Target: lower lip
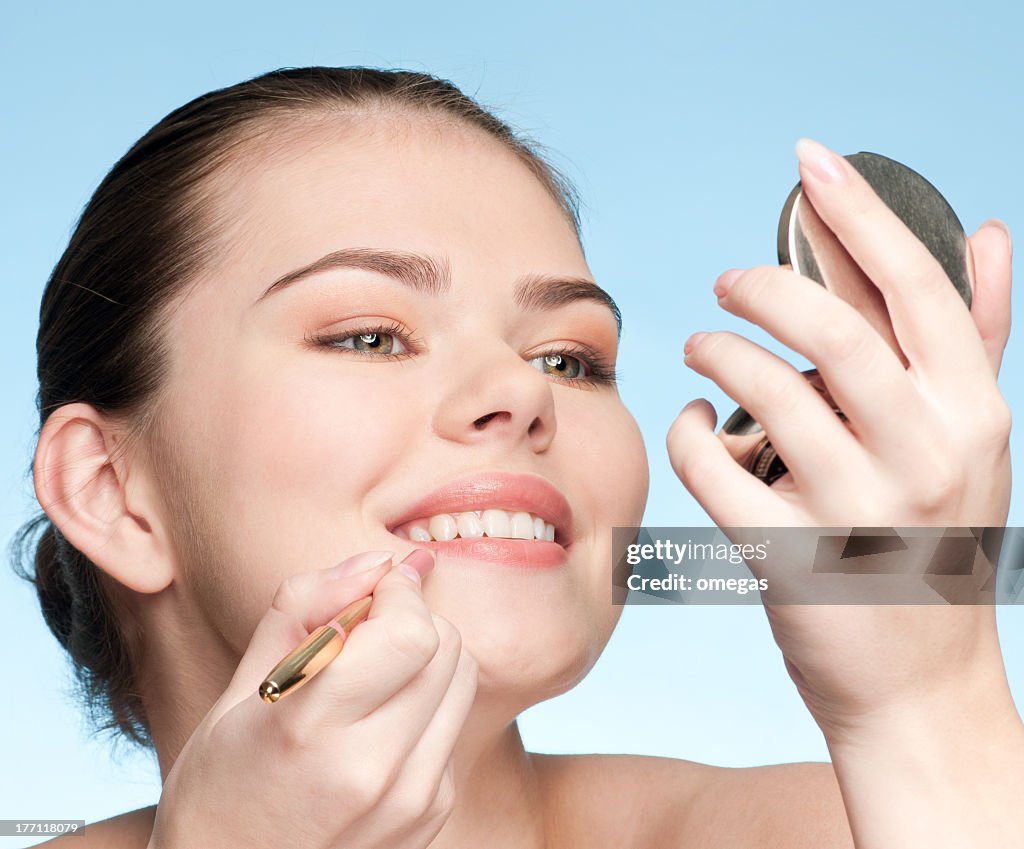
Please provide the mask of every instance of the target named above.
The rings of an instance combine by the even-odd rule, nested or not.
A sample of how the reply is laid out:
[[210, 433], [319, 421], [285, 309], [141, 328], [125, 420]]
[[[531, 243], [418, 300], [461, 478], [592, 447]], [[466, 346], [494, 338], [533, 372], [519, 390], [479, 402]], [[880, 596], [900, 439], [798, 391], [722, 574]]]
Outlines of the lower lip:
[[482, 537], [466, 538], [459, 537], [449, 541], [412, 541], [418, 547], [426, 548], [446, 557], [496, 563], [506, 566], [525, 568], [551, 568], [561, 566], [568, 560], [568, 549], [554, 542], [542, 540], [530, 540]]

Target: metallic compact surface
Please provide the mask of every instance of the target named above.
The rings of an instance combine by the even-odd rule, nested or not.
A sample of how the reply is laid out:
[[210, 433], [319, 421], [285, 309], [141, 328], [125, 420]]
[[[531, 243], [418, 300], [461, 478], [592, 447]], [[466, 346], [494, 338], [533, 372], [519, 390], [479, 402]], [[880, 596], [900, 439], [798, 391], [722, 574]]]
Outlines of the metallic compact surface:
[[[896, 338], [883, 297], [816, 212], [798, 183], [787, 198], [780, 217], [778, 232], [778, 261], [816, 282], [854, 306], [887, 342], [906, 367], [909, 363]], [[844, 157], [864, 178], [878, 195], [922, 242], [939, 263], [969, 309], [972, 301], [972, 285], [965, 232], [952, 208], [932, 184], [907, 166], [878, 154], [861, 152]], [[734, 457], [749, 471], [769, 485], [786, 473], [787, 468], [758, 423], [741, 407], [724, 422], [720, 435]], [[810, 369], [802, 373], [839, 416], [846, 420], [830, 395], [817, 369]]]

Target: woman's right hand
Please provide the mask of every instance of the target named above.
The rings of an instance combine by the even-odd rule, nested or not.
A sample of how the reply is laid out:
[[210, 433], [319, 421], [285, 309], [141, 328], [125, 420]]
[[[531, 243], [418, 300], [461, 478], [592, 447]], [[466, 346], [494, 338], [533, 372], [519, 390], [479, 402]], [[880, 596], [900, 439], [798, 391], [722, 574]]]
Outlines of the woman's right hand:
[[[213, 849], [301, 846], [311, 849], [410, 849], [428, 846], [450, 814], [454, 793], [452, 751], [474, 699], [477, 680], [477, 663], [462, 645], [458, 629], [426, 607], [418, 581], [383, 552], [365, 552], [331, 569], [297, 574], [283, 581], [258, 627], [228, 687], [187, 741], [165, 781], [148, 849], [182, 849], [201, 845]], [[353, 628], [341, 655], [298, 690], [274, 704], [264, 703], [256, 690], [267, 673], [315, 628], [329, 621], [348, 604], [373, 592], [373, 602], [367, 620]]]

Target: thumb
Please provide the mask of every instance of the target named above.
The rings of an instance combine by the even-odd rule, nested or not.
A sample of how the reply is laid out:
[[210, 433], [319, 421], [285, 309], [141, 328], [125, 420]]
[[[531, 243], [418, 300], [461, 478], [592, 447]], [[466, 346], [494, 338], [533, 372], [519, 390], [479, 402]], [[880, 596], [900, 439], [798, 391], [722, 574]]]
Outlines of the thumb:
[[278, 662], [291, 651], [314, 630], [330, 621], [348, 605], [371, 594], [378, 581], [388, 572], [395, 552], [389, 551], [370, 551], [357, 554], [328, 569], [303, 572], [288, 577], [279, 585], [270, 607], [259, 622], [229, 684], [210, 712], [208, 719], [212, 724], [241, 702], [257, 696], [259, 685]]
[[974, 295], [972, 300], [971, 313], [982, 340], [986, 354], [994, 373], [998, 374], [1005, 346], [1010, 332], [1011, 312], [1011, 266], [1012, 248], [1008, 230], [1002, 222], [992, 219], [983, 224], [968, 240], [974, 271]]

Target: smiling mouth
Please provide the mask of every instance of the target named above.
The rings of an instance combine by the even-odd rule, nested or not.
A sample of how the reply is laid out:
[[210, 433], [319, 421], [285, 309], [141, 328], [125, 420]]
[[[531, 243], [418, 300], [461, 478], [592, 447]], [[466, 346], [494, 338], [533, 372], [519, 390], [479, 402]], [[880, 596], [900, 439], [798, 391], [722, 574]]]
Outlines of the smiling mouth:
[[442, 513], [405, 522], [389, 530], [400, 538], [420, 542], [445, 542], [457, 539], [489, 538], [549, 542], [564, 545], [564, 540], [555, 525], [536, 513], [496, 508]]

